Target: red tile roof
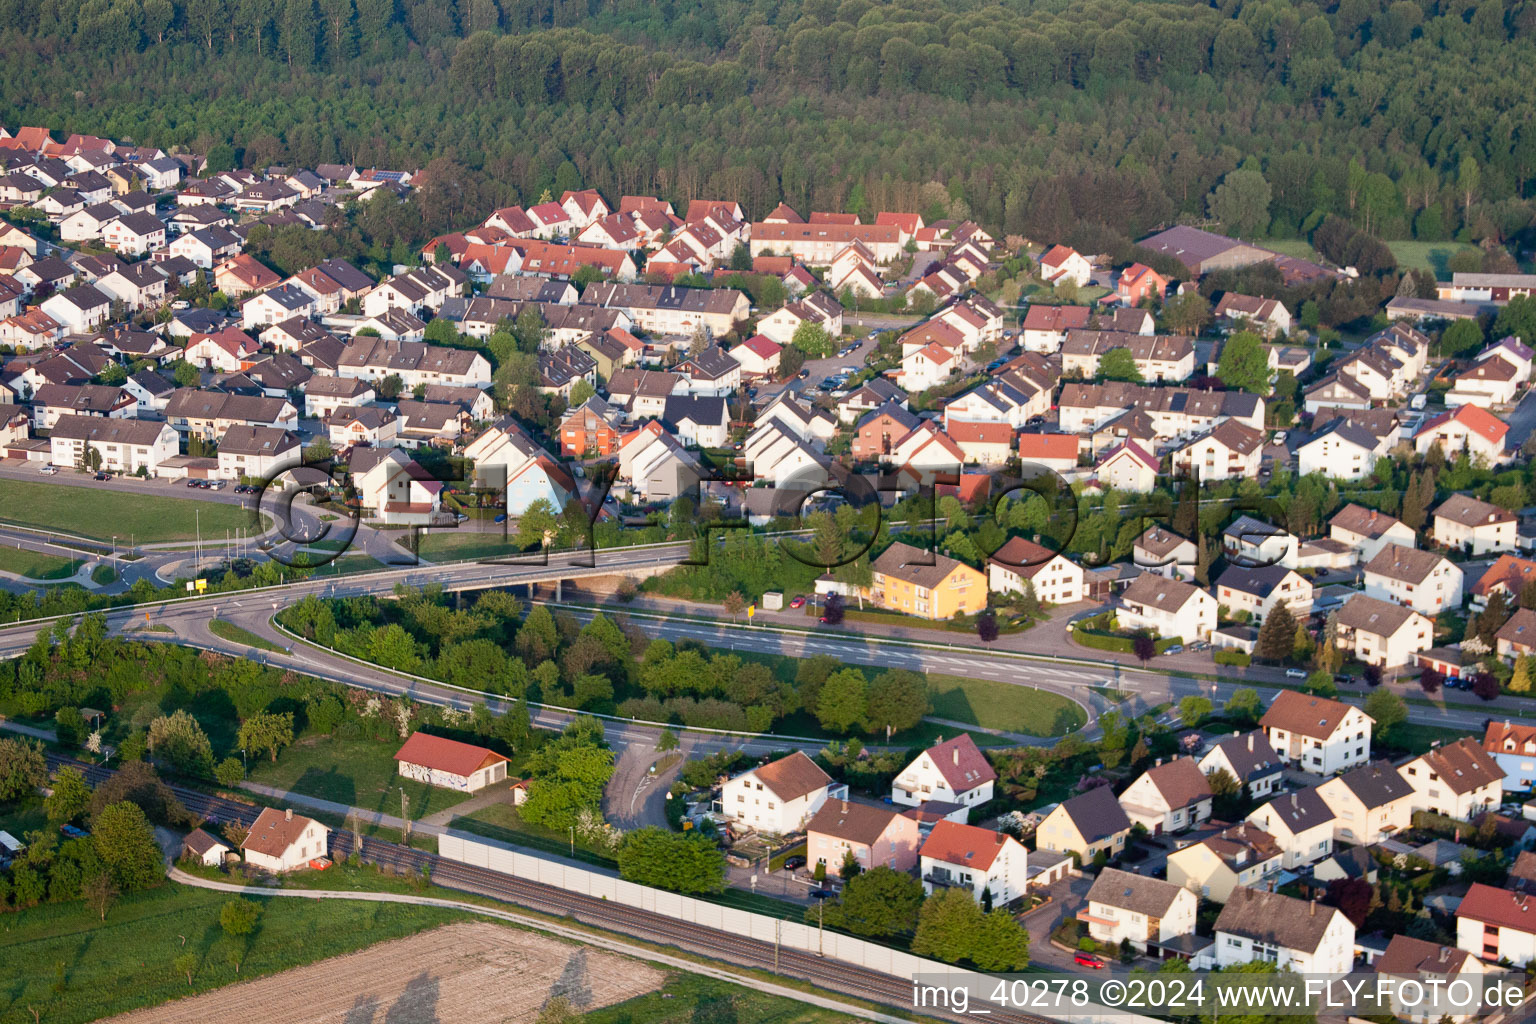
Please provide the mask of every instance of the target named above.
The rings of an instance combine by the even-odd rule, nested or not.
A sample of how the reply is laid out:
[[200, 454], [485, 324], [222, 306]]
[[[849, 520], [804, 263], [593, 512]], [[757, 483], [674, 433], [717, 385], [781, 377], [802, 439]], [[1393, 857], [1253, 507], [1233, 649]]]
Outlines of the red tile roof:
[[1042, 434], [1024, 433], [1019, 436], [1019, 456], [1024, 461], [1032, 458], [1045, 459], [1076, 460], [1080, 444], [1078, 435], [1064, 434]]
[[997, 779], [997, 774], [969, 734], [962, 733], [954, 738], [931, 747], [926, 752], [953, 790], [958, 794]]
[[989, 870], [1008, 838], [1005, 834], [945, 819], [936, 823], [920, 850], [920, 856], [985, 872]]
[[500, 761], [509, 761], [506, 757], [486, 748], [416, 731], [395, 754], [395, 759], [454, 775], [467, 776], [482, 768]]
[[1473, 883], [1456, 911], [1457, 918], [1463, 918], [1529, 933], [1536, 933], [1536, 896], [1522, 892], [1515, 892], [1480, 883]]
[[1429, 420], [1415, 433], [1416, 437], [1439, 427], [1450, 421], [1455, 421], [1493, 443], [1501, 442], [1509, 430], [1508, 425], [1497, 417], [1480, 407], [1471, 404], [1461, 406], [1453, 412], [1442, 413]]
[[1087, 327], [1092, 312], [1089, 307], [1068, 305], [1056, 306], [1033, 304], [1027, 310], [1023, 324], [1024, 330], [1062, 331]]

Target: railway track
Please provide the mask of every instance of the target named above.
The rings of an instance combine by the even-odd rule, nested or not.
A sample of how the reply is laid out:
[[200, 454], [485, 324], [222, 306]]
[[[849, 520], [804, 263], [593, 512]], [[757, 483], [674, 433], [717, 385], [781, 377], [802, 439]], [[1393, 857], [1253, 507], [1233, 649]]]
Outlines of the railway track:
[[[829, 991], [909, 1011], [913, 1009], [911, 982], [860, 966], [748, 938], [460, 862], [395, 843], [363, 837], [360, 854], [364, 861], [400, 872], [428, 870], [434, 884], [518, 905], [533, 910], [715, 959], [732, 966], [760, 969], [810, 982]], [[215, 825], [233, 822], [249, 826], [263, 808], [167, 782], [168, 786], [189, 811]], [[80, 769], [94, 786], [113, 775], [114, 770], [49, 753], [50, 767], [69, 766]], [[1008, 1024], [1057, 1024], [1053, 1018], [994, 1008], [987, 1017]], [[353, 835], [336, 829], [331, 835], [332, 857], [339, 860], [352, 856]], [[972, 1016], [929, 1008], [927, 1015], [958, 1022]]]

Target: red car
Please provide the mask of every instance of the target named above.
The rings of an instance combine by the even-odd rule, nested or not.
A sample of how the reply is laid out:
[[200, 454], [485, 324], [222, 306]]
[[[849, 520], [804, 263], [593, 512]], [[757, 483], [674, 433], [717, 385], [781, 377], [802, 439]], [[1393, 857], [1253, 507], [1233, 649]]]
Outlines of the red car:
[[805, 596], [797, 596], [791, 600], [789, 607], [793, 609], [800, 609], [805, 605], [806, 601]]
[[1080, 952], [1075, 955], [1074, 959], [1076, 964], [1095, 969], [1103, 969], [1106, 965], [1102, 959], [1092, 954]]

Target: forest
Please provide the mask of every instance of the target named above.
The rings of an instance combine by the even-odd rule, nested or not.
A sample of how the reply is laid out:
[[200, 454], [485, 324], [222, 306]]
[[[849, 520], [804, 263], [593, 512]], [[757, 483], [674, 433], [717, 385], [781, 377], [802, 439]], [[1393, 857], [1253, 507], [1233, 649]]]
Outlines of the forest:
[[971, 216], [994, 228], [1047, 241], [1102, 227], [1129, 238], [1182, 217], [1281, 238], [1310, 234], [1332, 213], [1377, 237], [1508, 242], [1530, 228], [1530, 181], [1535, 172], [1536, 6], [1525, 0], [1300, 0], [1096, 0], [1071, 6], [1032, 0], [957, 0], [938, 9], [909, 0], [664, 0], [3, 0], [0, 15], [6, 58], [0, 119], [202, 152], [215, 167], [343, 162], [423, 171], [408, 216], [389, 230], [421, 237], [479, 220], [493, 207], [575, 187], [662, 195], [675, 203], [701, 196], [737, 199], [757, 218], [782, 199], [801, 211], [908, 209], [933, 217]]

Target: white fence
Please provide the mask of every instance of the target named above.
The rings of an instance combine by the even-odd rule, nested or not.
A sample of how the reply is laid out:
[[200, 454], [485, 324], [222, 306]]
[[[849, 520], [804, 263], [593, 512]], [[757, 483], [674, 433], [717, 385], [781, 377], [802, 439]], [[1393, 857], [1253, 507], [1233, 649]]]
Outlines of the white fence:
[[[441, 857], [707, 927], [769, 943], [777, 940], [782, 947], [814, 953], [821, 949], [825, 956], [907, 980], [917, 975], [948, 978], [951, 985], [967, 984], [972, 993], [988, 993], [996, 986], [996, 978], [827, 930], [819, 941], [817, 927], [734, 909], [542, 858], [496, 844], [449, 831], [437, 837]], [[1110, 1012], [1093, 1007], [1077, 1012], [1052, 1014], [1055, 1018], [1081, 1024], [1165, 1024], [1152, 1018], [1121, 1011]]]

